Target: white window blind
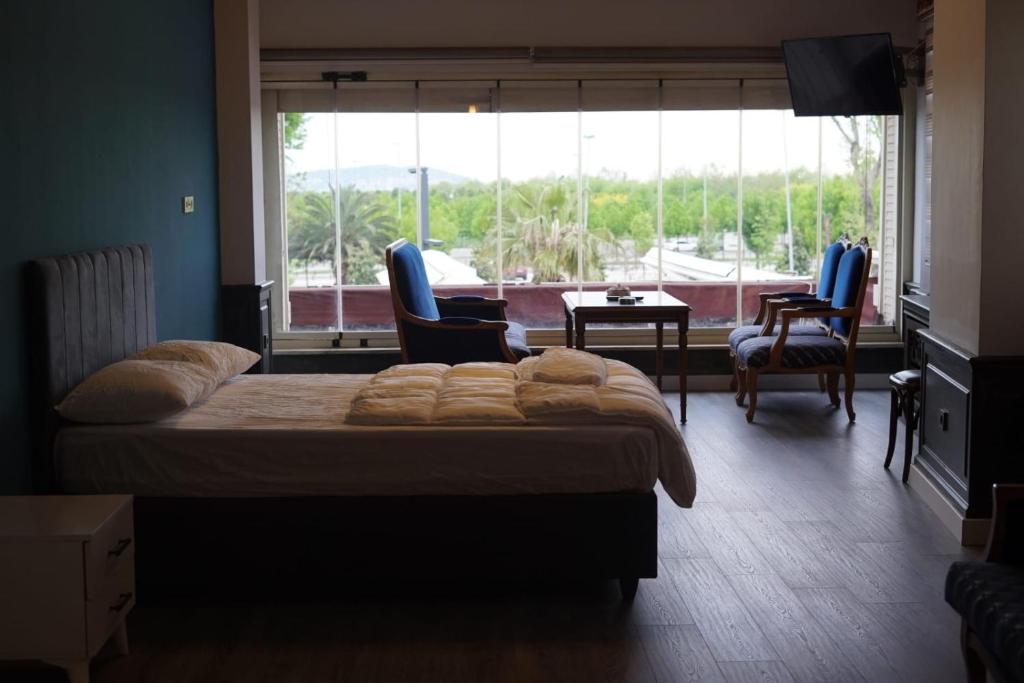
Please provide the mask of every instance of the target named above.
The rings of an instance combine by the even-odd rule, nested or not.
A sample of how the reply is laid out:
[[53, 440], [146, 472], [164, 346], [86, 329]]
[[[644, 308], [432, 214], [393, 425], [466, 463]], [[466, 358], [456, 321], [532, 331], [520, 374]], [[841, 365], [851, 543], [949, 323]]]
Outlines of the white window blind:
[[[342, 82], [338, 84], [338, 111], [345, 112], [432, 112], [463, 112], [472, 110], [484, 113], [500, 110], [507, 113], [550, 111], [646, 111], [659, 109], [659, 100], [664, 110], [733, 110], [739, 107], [741, 86], [743, 109], [786, 109], [791, 106], [787, 82], [782, 79], [670, 79], [660, 81], [653, 79], [594, 79], [590, 80], [432, 81]], [[334, 105], [332, 84], [312, 82], [307, 84], [265, 84], [264, 88], [277, 90], [277, 107], [279, 112], [332, 112]]]

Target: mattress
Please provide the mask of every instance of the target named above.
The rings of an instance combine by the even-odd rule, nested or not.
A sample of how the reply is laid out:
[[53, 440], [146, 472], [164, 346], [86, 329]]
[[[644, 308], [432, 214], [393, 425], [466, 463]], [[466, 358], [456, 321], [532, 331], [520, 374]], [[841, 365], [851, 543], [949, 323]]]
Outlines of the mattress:
[[144, 496], [195, 497], [482, 495], [629, 492], [652, 491], [658, 475], [656, 435], [650, 427], [635, 425], [399, 426], [359, 426], [344, 423], [353, 394], [368, 382], [371, 375], [242, 375], [224, 384], [207, 399], [171, 419], [136, 425], [68, 425], [58, 432], [55, 444], [56, 467], [61, 488], [68, 493], [131, 493]]

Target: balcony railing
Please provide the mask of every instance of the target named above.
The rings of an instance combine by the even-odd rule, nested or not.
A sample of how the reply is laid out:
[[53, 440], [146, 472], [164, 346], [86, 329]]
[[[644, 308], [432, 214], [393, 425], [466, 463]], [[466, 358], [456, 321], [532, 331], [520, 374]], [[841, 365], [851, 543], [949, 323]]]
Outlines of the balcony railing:
[[[509, 319], [516, 320], [530, 329], [561, 328], [564, 324], [564, 311], [561, 299], [562, 292], [576, 290], [576, 285], [565, 283], [504, 285], [503, 296], [510, 302], [507, 311]], [[730, 327], [736, 324], [736, 283], [725, 282], [697, 282], [663, 283], [664, 290], [690, 305], [693, 311], [690, 320], [691, 327]], [[342, 297], [344, 330], [359, 331], [394, 329], [394, 318], [389, 287], [369, 285], [344, 286]], [[337, 330], [336, 298], [337, 294], [335, 287], [291, 287], [288, 292], [291, 320], [290, 331]], [[760, 292], [810, 291], [810, 281], [745, 282], [742, 288], [744, 322], [749, 322], [757, 312]], [[476, 294], [491, 297], [497, 297], [497, 286], [443, 286], [434, 288], [435, 295], [442, 296]], [[878, 315], [872, 297], [874, 287], [868, 287], [862, 317], [862, 324], [876, 324]], [[629, 286], [636, 291], [657, 289], [656, 282], [633, 282]], [[609, 283], [589, 283], [584, 285], [585, 291], [604, 291]]]

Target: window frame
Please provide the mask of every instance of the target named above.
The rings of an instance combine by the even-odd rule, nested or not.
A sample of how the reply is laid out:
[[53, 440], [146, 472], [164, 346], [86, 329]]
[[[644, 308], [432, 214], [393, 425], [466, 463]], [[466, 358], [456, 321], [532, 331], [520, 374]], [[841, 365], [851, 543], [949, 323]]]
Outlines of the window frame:
[[[277, 112], [277, 92], [272, 88], [264, 88], [262, 102], [265, 228], [267, 237], [268, 277], [279, 284], [273, 291], [278, 312], [272, 332], [275, 345], [281, 351], [307, 350], [349, 352], [370, 349], [396, 349], [399, 345], [397, 330], [318, 330], [290, 331], [287, 276], [287, 244], [285, 159], [282, 115]], [[900, 341], [900, 287], [907, 264], [907, 249], [913, 247], [913, 236], [906, 233], [913, 228], [913, 178], [908, 182], [907, 172], [913, 174], [915, 146], [911, 120], [915, 113], [915, 96], [911, 88], [905, 99], [908, 108], [903, 117], [892, 117], [898, 122], [897, 203], [893, 211], [896, 217], [895, 240], [896, 280], [893, 284], [897, 301], [892, 324], [862, 325], [858, 345], [887, 345]], [[597, 328], [588, 332], [588, 342], [595, 347], [642, 347], [655, 345], [656, 336], [653, 328]], [[691, 347], [725, 347], [731, 327], [690, 327], [687, 338]], [[560, 328], [529, 328], [529, 344], [538, 347], [564, 345], [564, 330]], [[676, 330], [665, 329], [665, 345], [676, 344]], [[659, 214], [663, 208], [659, 201]], [[872, 245], [876, 250], [882, 245]]]

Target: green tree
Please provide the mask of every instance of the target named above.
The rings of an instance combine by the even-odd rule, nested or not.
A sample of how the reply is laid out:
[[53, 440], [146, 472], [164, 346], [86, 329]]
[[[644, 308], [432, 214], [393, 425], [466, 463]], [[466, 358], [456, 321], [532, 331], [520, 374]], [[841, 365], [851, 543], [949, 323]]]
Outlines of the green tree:
[[300, 112], [289, 112], [284, 114], [284, 145], [286, 150], [295, 150], [302, 149], [305, 143], [307, 132], [305, 127], [308, 120], [308, 115]]
[[644, 254], [653, 247], [656, 237], [656, 228], [654, 219], [649, 212], [645, 211], [635, 214], [630, 222], [629, 233], [633, 238], [635, 252], [638, 256]]
[[784, 197], [769, 190], [752, 189], [744, 191], [743, 238], [746, 247], [755, 254], [756, 267], [760, 268], [773, 249], [776, 239], [785, 227]]
[[878, 207], [876, 199], [881, 168], [882, 120], [881, 116], [871, 116], [866, 119], [863, 129], [858, 118], [832, 117], [833, 123], [845, 142], [852, 176], [859, 189], [862, 214], [862, 229], [873, 245], [877, 243], [878, 233]]

